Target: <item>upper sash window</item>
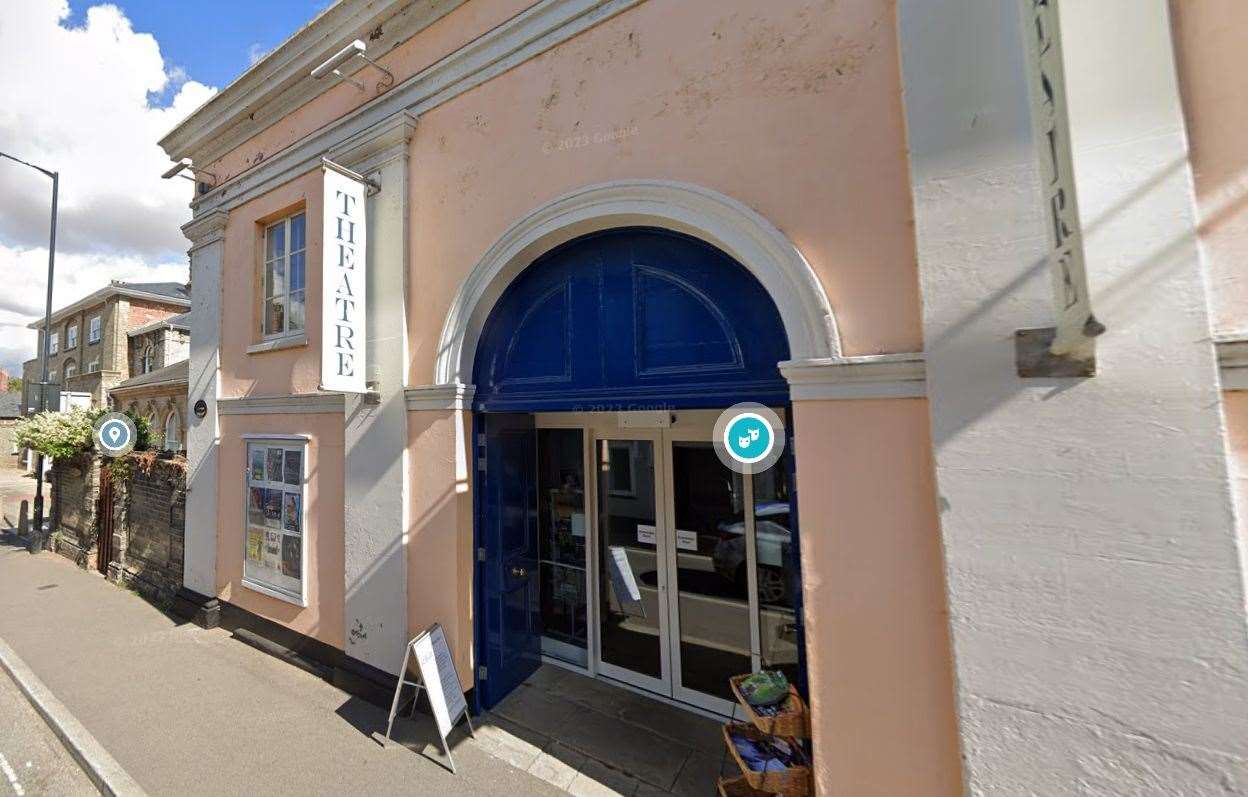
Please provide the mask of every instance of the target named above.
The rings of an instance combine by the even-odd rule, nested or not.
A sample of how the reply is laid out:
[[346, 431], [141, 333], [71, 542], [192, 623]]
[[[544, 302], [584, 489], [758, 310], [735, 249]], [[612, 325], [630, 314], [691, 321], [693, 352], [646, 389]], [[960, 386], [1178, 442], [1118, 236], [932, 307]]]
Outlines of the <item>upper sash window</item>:
[[263, 287], [263, 336], [275, 337], [303, 330], [305, 325], [305, 214], [301, 212], [269, 225], [265, 231]]

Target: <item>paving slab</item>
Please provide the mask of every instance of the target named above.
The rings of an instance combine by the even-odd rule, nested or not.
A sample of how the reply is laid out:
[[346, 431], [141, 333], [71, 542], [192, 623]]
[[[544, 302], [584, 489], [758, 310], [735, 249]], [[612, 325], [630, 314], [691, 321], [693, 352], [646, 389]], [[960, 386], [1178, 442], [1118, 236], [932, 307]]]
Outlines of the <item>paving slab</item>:
[[589, 760], [569, 786], [568, 793], [576, 797], [633, 797], [641, 784], [637, 780], [618, 771], [611, 769], [596, 761]]
[[640, 781], [662, 788], [671, 788], [684, 764], [692, 752], [689, 747], [662, 738], [649, 729], [622, 722], [615, 718], [587, 711], [578, 717], [574, 735], [560, 740], [576, 747], [597, 760], [606, 762]]
[[588, 762], [586, 756], [558, 742], [552, 742], [525, 771], [561, 789], [568, 789], [573, 781]]
[[720, 777], [735, 777], [741, 774], [738, 766], [728, 754], [721, 738], [721, 753], [711, 754], [694, 751], [686, 761], [670, 792], [677, 797], [706, 797], [717, 793], [717, 784]]
[[[590, 778], [612, 791], [634, 787], [639, 794], [714, 795], [724, 753], [721, 722], [557, 666], [544, 665], [491, 712], [514, 735], [527, 739], [533, 746], [560, 745], [586, 758], [578, 767], [588, 778], [574, 781], [567, 787], [571, 793], [597, 793], [585, 780]], [[607, 777], [614, 786], [600, 780]]]
[[627, 703], [620, 708], [617, 716], [624, 721], [637, 726], [649, 729], [661, 737], [705, 753], [712, 754], [724, 751], [725, 747], [722, 731], [723, 721], [711, 719], [674, 706], [645, 698]]
[[549, 737], [559, 738], [570, 731], [577, 721], [578, 716], [586, 713], [586, 708], [563, 698], [554, 692], [525, 684], [521, 684], [500, 702], [491, 713], [509, 720], [517, 725], [527, 728]]

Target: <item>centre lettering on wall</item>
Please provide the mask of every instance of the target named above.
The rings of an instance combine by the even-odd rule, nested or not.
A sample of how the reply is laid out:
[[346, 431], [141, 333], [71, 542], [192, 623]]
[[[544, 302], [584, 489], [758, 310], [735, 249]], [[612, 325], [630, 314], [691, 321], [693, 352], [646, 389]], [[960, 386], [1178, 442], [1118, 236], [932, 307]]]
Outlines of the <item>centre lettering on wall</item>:
[[366, 277], [367, 247], [365, 213], [367, 183], [359, 176], [328, 161], [323, 161], [322, 310], [321, 388], [330, 392], [365, 392], [367, 359], [366, 342]]
[[1023, 33], [1028, 55], [1027, 64], [1032, 123], [1038, 150], [1049, 239], [1049, 257], [1057, 324], [1051, 350], [1055, 355], [1088, 354], [1091, 341], [1105, 329], [1094, 317], [1089, 291], [1074, 174], [1061, 42], [1058, 0], [1021, 0], [1023, 13]]

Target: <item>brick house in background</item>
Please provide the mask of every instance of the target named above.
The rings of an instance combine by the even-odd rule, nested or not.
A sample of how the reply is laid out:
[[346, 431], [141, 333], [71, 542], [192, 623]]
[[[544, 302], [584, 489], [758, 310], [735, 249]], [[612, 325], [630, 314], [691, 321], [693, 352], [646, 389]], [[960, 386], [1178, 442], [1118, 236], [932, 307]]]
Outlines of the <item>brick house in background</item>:
[[7, 372], [0, 368], [0, 393], [8, 392], [9, 380], [9, 376]]
[[[148, 327], [186, 312], [190, 306], [189, 292], [185, 284], [176, 282], [134, 283], [114, 281], [107, 286], [52, 314], [49, 354], [49, 382], [59, 383], [61, 392], [89, 394], [92, 406], [104, 406], [113, 387], [135, 375], [132, 370], [130, 332]], [[27, 410], [37, 409], [39, 395], [35, 383], [40, 381], [40, 358], [36, 356], [23, 364], [23, 402]], [[39, 347], [44, 345], [44, 321], [30, 323], [29, 328], [39, 331]]]
[[129, 332], [128, 358], [130, 378], [110, 388], [111, 404], [117, 410], [131, 410], [134, 414], [147, 418], [154, 434], [160, 435], [161, 446], [167, 450], [179, 451], [184, 448], [187, 408], [187, 383], [190, 330], [188, 314], [180, 314], [148, 323]]

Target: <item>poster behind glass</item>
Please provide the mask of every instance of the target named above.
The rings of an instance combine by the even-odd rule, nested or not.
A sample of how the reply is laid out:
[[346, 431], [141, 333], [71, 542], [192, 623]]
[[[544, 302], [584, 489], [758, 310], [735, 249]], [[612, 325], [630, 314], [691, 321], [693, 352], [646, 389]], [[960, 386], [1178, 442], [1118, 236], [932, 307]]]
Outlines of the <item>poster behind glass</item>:
[[302, 599], [303, 501], [303, 447], [261, 443], [248, 443], [248, 463], [246, 529], [244, 537], [244, 581], [273, 590], [297, 600]]

